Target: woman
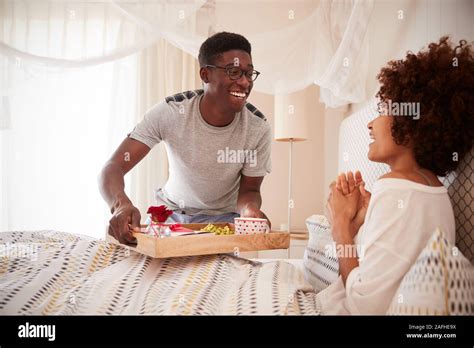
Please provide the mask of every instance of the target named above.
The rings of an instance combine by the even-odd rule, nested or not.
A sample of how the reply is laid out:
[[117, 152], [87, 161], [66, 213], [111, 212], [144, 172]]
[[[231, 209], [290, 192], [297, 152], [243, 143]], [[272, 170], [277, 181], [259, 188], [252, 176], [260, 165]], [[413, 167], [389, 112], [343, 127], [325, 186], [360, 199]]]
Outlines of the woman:
[[[332, 223], [332, 235], [339, 249], [346, 252], [338, 254], [340, 270], [339, 280], [319, 293], [317, 297], [323, 314], [385, 314], [402, 279], [427, 243], [436, 227], [441, 227], [450, 242], [455, 243], [455, 225], [453, 212], [447, 190], [437, 178], [456, 169], [463, 157], [471, 150], [474, 133], [474, 63], [472, 47], [462, 40], [457, 48], [452, 48], [447, 37], [442, 37], [439, 42], [430, 44], [428, 49], [417, 54], [408, 52], [405, 59], [391, 62], [378, 75], [381, 87], [377, 95], [384, 104], [392, 106], [405, 102], [420, 107], [420, 115], [402, 115], [393, 112], [393, 107], [368, 124], [371, 141], [368, 157], [371, 161], [387, 163], [390, 167], [390, 172], [384, 175], [374, 184], [371, 195], [365, 190], [363, 181], [359, 172], [340, 175], [332, 184], [328, 205], [329, 217]], [[357, 250], [357, 254], [346, 251]]]

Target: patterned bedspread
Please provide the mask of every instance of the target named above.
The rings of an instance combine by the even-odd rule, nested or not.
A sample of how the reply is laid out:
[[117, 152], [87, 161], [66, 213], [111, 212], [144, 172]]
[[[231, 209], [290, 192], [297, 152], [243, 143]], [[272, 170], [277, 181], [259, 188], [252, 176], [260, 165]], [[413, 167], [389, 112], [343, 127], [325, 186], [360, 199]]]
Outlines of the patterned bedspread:
[[292, 265], [283, 261], [259, 263], [226, 255], [216, 255], [161, 259], [154, 259], [131, 251], [126, 248], [88, 237], [53, 231], [35, 231], [31, 232], [0, 232], [0, 314], [71, 315], [93, 314], [194, 315], [314, 315], [318, 313], [314, 292], [301, 273]]

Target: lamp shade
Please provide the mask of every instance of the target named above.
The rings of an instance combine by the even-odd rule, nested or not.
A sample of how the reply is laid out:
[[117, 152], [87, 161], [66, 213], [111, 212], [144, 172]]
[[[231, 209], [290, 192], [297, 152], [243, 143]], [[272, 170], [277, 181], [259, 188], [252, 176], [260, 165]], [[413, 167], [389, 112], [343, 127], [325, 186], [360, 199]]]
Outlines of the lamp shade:
[[275, 95], [274, 102], [275, 126], [274, 136], [276, 141], [305, 141], [308, 137], [308, 127], [306, 107], [306, 95], [305, 91], [300, 91], [295, 93], [289, 94]]

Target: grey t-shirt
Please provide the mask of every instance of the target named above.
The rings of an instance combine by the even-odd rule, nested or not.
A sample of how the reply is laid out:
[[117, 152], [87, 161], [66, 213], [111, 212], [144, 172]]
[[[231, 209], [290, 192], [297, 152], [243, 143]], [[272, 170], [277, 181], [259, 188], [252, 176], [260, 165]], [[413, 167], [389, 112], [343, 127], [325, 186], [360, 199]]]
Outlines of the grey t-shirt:
[[201, 214], [214, 215], [232, 212], [236, 212], [236, 207], [241, 175], [253, 177], [263, 176], [271, 172], [271, 128], [261, 112], [249, 103], [235, 117], [231, 124], [224, 127], [216, 127], [208, 124], [203, 118], [198, 107], [203, 95], [203, 90], [195, 90], [177, 94], [154, 106], [145, 114], [144, 118], [128, 136], [145, 144], [150, 148], [162, 141], [165, 143], [169, 161], [169, 178], [163, 188], [156, 190], [156, 198], [159, 204], [165, 204], [171, 209], [191, 215]]

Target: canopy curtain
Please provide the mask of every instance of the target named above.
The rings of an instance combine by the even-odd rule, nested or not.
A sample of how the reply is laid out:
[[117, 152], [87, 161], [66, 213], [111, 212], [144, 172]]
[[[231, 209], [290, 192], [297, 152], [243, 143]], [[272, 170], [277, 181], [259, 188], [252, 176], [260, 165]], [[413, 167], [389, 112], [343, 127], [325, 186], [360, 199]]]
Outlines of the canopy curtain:
[[104, 15], [104, 8], [97, 5], [82, 4], [71, 13], [68, 8], [69, 4], [56, 2], [44, 7], [36, 7], [37, 3], [29, 2], [8, 3], [2, 2], [1, 40], [22, 52], [21, 56], [2, 55], [1, 83], [2, 99], [0, 140], [1, 170], [1, 211], [0, 230], [54, 229], [103, 237], [109, 213], [98, 191], [97, 180], [99, 170], [123, 136], [133, 125], [136, 100], [136, 56], [130, 56], [104, 64], [62, 69], [29, 59], [37, 54], [47, 57], [74, 57], [100, 54], [116, 45], [123, 44], [127, 33], [120, 19]]
[[[52, 229], [85, 234], [103, 239], [110, 213], [98, 191], [97, 178], [103, 164], [143, 115], [148, 108], [168, 95], [186, 88], [197, 88], [194, 58], [159, 37], [147, 49], [115, 59], [90, 62], [86, 57], [104, 57], [123, 48], [136, 33], [134, 27], [129, 27], [122, 17], [112, 15], [114, 9], [105, 3], [84, 3], [51, 2], [39, 7], [37, 2], [1, 2], [0, 39], [8, 52], [2, 51], [1, 59], [0, 160], [0, 230]], [[149, 187], [157, 187], [167, 179], [167, 164], [164, 149], [159, 145], [126, 179], [126, 191], [142, 212], [153, 203], [153, 192]], [[194, 26], [194, 19], [186, 24]]]
[[[0, 44], [0, 54], [4, 65], [2, 95], [8, 94], [16, 87], [12, 79], [8, 77], [14, 73], [30, 76], [39, 68], [52, 70], [80, 68], [117, 60], [130, 55], [152, 45], [162, 38], [196, 58], [201, 44], [211, 33], [224, 30], [241, 33], [247, 37], [253, 46], [253, 58], [255, 65], [262, 73], [253, 88], [257, 91], [272, 94], [293, 93], [315, 83], [322, 87], [321, 99], [327, 106], [332, 107], [365, 100], [365, 83], [367, 71], [360, 67], [368, 58], [368, 46], [367, 31], [374, 5], [373, 0], [311, 1], [240, 1], [238, 6], [229, 1], [184, 0], [179, 2], [168, 0], [146, 1], [94, 1], [0, 0], [4, 34]], [[101, 40], [106, 43], [101, 51], [86, 51], [78, 49], [84, 42], [65, 41], [64, 30], [83, 31], [82, 41]], [[105, 27], [98, 36], [91, 27], [77, 19], [85, 15], [93, 21], [103, 21], [121, 23], [117, 28]], [[48, 43], [55, 40], [62, 41], [65, 49], [51, 50]], [[37, 39], [33, 42], [25, 39], [33, 30]], [[55, 25], [45, 18], [57, 18]], [[25, 20], [33, 15], [38, 19], [33, 21]], [[196, 23], [195, 27], [189, 25], [190, 21]], [[118, 34], [121, 38], [120, 43], [116, 39]], [[12, 18], [16, 25], [11, 27]]]

